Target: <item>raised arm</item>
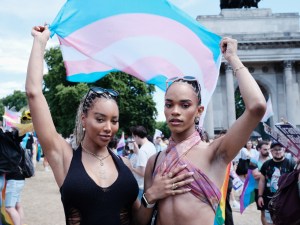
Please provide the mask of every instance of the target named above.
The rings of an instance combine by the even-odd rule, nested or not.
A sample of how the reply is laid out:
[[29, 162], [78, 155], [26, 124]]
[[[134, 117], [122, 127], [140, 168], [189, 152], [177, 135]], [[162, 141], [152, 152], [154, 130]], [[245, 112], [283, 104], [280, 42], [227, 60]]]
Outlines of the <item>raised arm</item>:
[[239, 117], [235, 123], [228, 130], [227, 134], [220, 138], [217, 149], [217, 153], [224, 161], [227, 164], [236, 156], [238, 152], [244, 145], [248, 140], [251, 133], [255, 128], [260, 121], [264, 114], [266, 109], [266, 102], [264, 97], [258, 85], [255, 80], [241, 61], [237, 55], [237, 41], [233, 39], [229, 38], [223, 38], [221, 42], [221, 50], [225, 59], [228, 61], [232, 68], [237, 79], [239, 88], [245, 104], [245, 110], [241, 117]]
[[71, 153], [71, 147], [68, 152], [68, 145], [64, 139], [58, 134], [54, 126], [48, 105], [42, 91], [44, 52], [50, 33], [47, 26], [36, 26], [32, 29], [31, 33], [34, 38], [32, 49], [28, 65], [26, 83], [25, 87], [29, 105], [32, 121], [40, 143], [54, 173], [57, 182], [60, 187], [64, 179], [65, 172], [67, 168], [64, 167], [64, 163], [65, 155]]

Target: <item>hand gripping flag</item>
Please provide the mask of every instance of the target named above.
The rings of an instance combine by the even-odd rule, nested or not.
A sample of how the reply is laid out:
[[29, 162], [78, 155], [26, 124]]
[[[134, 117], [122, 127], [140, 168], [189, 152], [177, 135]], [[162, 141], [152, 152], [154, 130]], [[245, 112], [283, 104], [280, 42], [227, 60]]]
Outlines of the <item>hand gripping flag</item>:
[[67, 74], [67, 80], [75, 82], [94, 82], [112, 71], [122, 71], [132, 75], [149, 84], [154, 84], [163, 90], [167, 89], [165, 83], [167, 78], [178, 76], [193, 76], [197, 78], [202, 86], [201, 92], [204, 106], [207, 106], [217, 83], [221, 58], [219, 45], [220, 37], [206, 29], [193, 19], [166, 0], [112, 0], [108, 1], [100, 0], [87, 0], [83, 1], [73, 0], [68, 0], [64, 5], [53, 22], [50, 26], [51, 36], [57, 34], [60, 42]]

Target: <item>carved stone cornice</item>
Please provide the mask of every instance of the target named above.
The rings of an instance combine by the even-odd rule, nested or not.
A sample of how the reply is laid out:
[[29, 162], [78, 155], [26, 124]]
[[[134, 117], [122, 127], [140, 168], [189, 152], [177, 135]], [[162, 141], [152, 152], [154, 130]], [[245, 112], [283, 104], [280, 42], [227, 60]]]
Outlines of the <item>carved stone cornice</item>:
[[238, 47], [239, 50], [248, 50], [267, 49], [271, 49], [278, 48], [276, 49], [287, 48], [300, 48], [300, 40], [298, 41], [273, 41], [265, 42], [261, 41], [261, 42], [256, 41], [252, 42], [239, 42]]

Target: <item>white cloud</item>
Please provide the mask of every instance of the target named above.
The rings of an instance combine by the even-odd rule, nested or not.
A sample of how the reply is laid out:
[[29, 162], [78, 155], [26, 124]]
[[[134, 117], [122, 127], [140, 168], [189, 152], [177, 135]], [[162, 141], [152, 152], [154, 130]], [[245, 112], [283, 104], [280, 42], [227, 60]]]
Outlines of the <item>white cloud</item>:
[[12, 81], [8, 81], [10, 82], [1, 82], [0, 85], [0, 98], [2, 98], [13, 93], [15, 89], [16, 90], [19, 90], [24, 91], [24, 83], [22, 82]]

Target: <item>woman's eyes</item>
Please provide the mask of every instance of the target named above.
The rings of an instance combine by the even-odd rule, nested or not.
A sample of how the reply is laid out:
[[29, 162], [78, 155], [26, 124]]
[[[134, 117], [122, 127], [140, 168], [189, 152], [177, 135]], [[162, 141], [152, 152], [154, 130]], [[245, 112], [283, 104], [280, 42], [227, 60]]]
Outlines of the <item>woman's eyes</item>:
[[168, 108], [172, 107], [171, 106], [171, 104], [169, 103], [165, 103], [165, 107]]
[[112, 122], [114, 125], [118, 123], [120, 121], [116, 120], [113, 120]]
[[[184, 103], [183, 102], [180, 106], [185, 109], [190, 107], [190, 104]], [[171, 108], [173, 105], [170, 103], [165, 103], [165, 107], [167, 108]]]
[[[104, 122], [105, 120], [102, 118], [96, 118], [96, 121], [100, 123]], [[118, 120], [112, 120], [111, 123], [115, 125], [116, 124], [120, 121]]]
[[96, 121], [98, 122], [102, 122], [105, 121], [101, 118], [96, 118]]

